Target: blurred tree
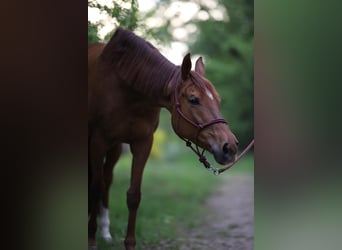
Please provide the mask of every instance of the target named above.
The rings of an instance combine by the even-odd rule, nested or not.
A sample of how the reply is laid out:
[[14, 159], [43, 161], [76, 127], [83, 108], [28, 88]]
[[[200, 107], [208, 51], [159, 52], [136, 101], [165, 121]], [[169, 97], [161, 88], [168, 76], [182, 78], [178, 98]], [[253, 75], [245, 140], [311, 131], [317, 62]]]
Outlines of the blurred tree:
[[[138, 24], [138, 4], [137, 0], [113, 0], [112, 3], [113, 6], [109, 6], [104, 4], [100, 4], [95, 0], [88, 0], [88, 7], [98, 9], [101, 13], [105, 13], [108, 17], [112, 19], [111, 22], [117, 26], [121, 26], [122, 27], [133, 31], [137, 28]], [[98, 36], [98, 30], [103, 24], [100, 22], [92, 23], [88, 20], [88, 43], [96, 42], [96, 41], [100, 40]], [[109, 39], [114, 31], [113, 31], [106, 35], [105, 40]]]
[[88, 43], [94, 43], [99, 41], [101, 39], [98, 36], [98, 26], [95, 24], [94, 24], [89, 21], [88, 22]]

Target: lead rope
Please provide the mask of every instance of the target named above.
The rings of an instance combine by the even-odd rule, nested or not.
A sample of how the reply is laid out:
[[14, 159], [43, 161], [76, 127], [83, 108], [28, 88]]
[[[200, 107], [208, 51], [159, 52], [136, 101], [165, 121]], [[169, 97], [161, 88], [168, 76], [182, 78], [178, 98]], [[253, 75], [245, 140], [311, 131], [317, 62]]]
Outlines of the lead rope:
[[[213, 170], [215, 175], [217, 175], [229, 169], [243, 157], [254, 145], [254, 139], [252, 139], [252, 140], [249, 144], [241, 153], [235, 160], [224, 167], [221, 167], [223, 168]], [[216, 170], [217, 172], [217, 173], [215, 172]]]
[[209, 162], [207, 160], [204, 154], [205, 150], [206, 149], [202, 149], [202, 153], [199, 148], [195, 143], [196, 147], [195, 149], [192, 145], [192, 142], [189, 140], [185, 140], [187, 139], [181, 138], [186, 142], [186, 146], [190, 148], [199, 158], [199, 160], [207, 169], [211, 168], [211, 166]]
[[193, 147], [191, 141], [183, 138], [181, 137], [186, 143], [186, 146], [190, 148], [199, 158], [199, 160], [204, 166], [208, 171], [212, 171], [215, 176], [216, 174], [216, 176], [225, 171], [229, 169], [236, 163], [251, 149], [254, 144], [254, 138], [248, 145], [234, 161], [225, 166], [221, 168], [216, 168], [211, 165], [207, 160], [204, 154], [205, 150], [204, 148], [201, 153], [200, 149], [196, 144], [196, 148]]

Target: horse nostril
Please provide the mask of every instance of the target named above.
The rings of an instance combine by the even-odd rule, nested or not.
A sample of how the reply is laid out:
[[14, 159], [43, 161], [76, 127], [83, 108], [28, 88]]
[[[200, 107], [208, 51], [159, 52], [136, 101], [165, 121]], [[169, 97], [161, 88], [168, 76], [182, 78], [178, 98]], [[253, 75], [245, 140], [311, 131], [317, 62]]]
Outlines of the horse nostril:
[[235, 155], [236, 153], [236, 148], [235, 148], [228, 143], [225, 143], [223, 146], [223, 153], [225, 154], [230, 153], [228, 154]]
[[223, 151], [226, 155], [229, 151], [229, 144], [227, 143], [226, 142], [223, 146]]

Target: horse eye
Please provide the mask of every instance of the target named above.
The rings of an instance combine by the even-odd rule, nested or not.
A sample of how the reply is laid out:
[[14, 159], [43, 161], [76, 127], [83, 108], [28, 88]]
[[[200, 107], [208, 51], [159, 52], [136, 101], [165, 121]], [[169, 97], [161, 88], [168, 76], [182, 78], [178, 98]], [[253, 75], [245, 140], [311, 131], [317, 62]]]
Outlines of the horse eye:
[[189, 100], [189, 104], [190, 103], [194, 105], [199, 105], [200, 103], [198, 98], [194, 96], [191, 96]]

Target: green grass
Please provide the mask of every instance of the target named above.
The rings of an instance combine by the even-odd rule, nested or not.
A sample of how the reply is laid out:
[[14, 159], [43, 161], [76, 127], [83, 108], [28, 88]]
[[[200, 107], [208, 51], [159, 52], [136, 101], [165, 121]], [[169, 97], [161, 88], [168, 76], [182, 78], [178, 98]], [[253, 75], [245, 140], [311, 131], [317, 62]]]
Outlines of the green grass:
[[[158, 243], [158, 242], [171, 240], [177, 237], [177, 231], [180, 227], [187, 228], [195, 227], [200, 223], [200, 219], [205, 213], [205, 200], [217, 185], [221, 184], [222, 176], [215, 176], [201, 165], [193, 154], [185, 149], [183, 153], [167, 157], [168, 159], [163, 161], [151, 159], [149, 160], [145, 169], [144, 177], [142, 187], [142, 200], [138, 211], [136, 231], [137, 245], [137, 249], [149, 249], [147, 247]], [[113, 243], [105, 243], [102, 239], [98, 239], [99, 250], [119, 249], [124, 249], [123, 241], [125, 236], [128, 214], [128, 210], [126, 206], [126, 193], [129, 183], [131, 156], [126, 153], [120, 160], [115, 168], [114, 177], [114, 182], [111, 189], [110, 202], [111, 231], [113, 238]], [[231, 169], [221, 175], [241, 173], [246, 173], [253, 174], [253, 155], [247, 155]]]

